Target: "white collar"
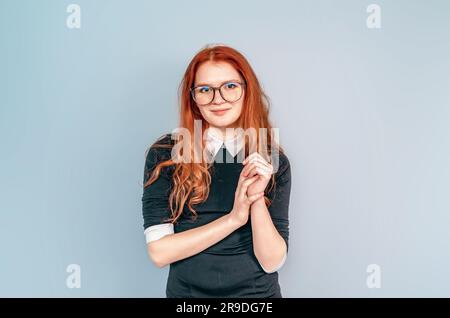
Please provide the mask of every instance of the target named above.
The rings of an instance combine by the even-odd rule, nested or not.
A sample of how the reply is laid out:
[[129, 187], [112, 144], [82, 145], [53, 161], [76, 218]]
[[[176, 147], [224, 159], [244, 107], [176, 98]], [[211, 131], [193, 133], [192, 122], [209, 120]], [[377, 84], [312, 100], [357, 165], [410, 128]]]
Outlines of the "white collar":
[[205, 143], [207, 148], [213, 156], [214, 158], [223, 145], [234, 158], [244, 146], [243, 139], [243, 135], [240, 129], [236, 129], [235, 132], [236, 132], [234, 136], [227, 134], [224, 141], [220, 132], [214, 127], [209, 127], [207, 131], [205, 138]]

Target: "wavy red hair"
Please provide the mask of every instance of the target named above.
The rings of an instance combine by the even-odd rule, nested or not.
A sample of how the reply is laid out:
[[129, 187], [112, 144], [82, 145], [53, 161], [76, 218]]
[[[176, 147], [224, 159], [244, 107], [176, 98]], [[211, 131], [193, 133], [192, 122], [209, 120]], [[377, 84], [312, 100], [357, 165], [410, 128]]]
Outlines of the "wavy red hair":
[[[238, 126], [244, 129], [253, 128], [257, 131], [257, 143], [260, 138], [260, 128], [266, 128], [269, 133], [272, 127], [269, 116], [270, 101], [263, 91], [259, 82], [252, 68], [246, 58], [237, 50], [225, 45], [207, 46], [198, 52], [189, 63], [179, 87], [180, 122], [179, 126], [188, 129], [192, 138], [190, 145], [194, 145], [194, 120], [202, 120], [202, 131], [208, 128], [208, 124], [201, 114], [191, 95], [190, 90], [194, 83], [196, 72], [200, 65], [208, 61], [215, 62], [226, 62], [233, 66], [243, 78], [246, 84], [242, 111], [238, 121]], [[169, 220], [174, 224], [181, 215], [186, 204], [195, 219], [197, 215], [193, 205], [203, 202], [207, 199], [211, 182], [210, 163], [206, 162], [196, 163], [192, 162], [188, 163], [176, 162], [170, 159], [157, 164], [149, 180], [145, 183], [144, 188], [151, 185], [159, 176], [162, 168], [175, 165], [173, 173], [173, 185], [169, 199], [169, 204], [172, 215]], [[273, 139], [270, 132], [265, 138], [267, 147], [266, 151], [269, 155], [272, 149], [283, 150]], [[274, 174], [266, 191], [266, 195], [275, 185]], [[151, 147], [172, 147], [171, 145], [156, 143]], [[249, 150], [248, 140], [245, 140], [245, 156]], [[266, 204], [270, 206], [270, 200], [265, 196]], [[175, 142], [181, 141], [179, 135]], [[202, 140], [202, 150], [205, 144]], [[194, 149], [192, 151], [192, 159]]]

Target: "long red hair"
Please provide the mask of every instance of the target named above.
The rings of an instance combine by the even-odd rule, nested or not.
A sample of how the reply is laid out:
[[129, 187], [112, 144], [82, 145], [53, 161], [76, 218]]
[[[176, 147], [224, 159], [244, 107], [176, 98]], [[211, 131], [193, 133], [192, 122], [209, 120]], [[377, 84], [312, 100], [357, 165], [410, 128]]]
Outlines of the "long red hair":
[[[215, 62], [227, 62], [237, 70], [246, 83], [242, 112], [238, 120], [238, 127], [245, 129], [254, 128], [257, 133], [257, 141], [259, 145], [260, 133], [260, 128], [266, 128], [269, 133], [265, 138], [266, 151], [270, 154], [272, 149], [283, 151], [281, 147], [273, 140], [271, 132], [272, 127], [269, 118], [270, 101], [263, 91], [259, 82], [252, 68], [246, 58], [239, 51], [224, 45], [207, 46], [198, 52], [189, 63], [179, 87], [180, 121], [179, 126], [188, 129], [192, 138], [190, 145], [194, 145], [194, 120], [202, 120], [202, 132], [210, 126], [201, 114], [191, 95], [190, 90], [194, 83], [197, 70], [201, 64], [208, 61]], [[199, 163], [191, 162], [187, 163], [179, 162], [170, 159], [157, 164], [149, 180], [144, 184], [144, 188], [151, 185], [159, 176], [162, 168], [175, 165], [173, 173], [173, 185], [169, 199], [169, 204], [172, 215], [169, 220], [174, 224], [181, 215], [186, 204], [195, 219], [197, 214], [193, 206], [205, 201], [209, 194], [209, 189], [211, 182], [210, 163], [203, 161]], [[275, 185], [274, 174], [266, 191], [266, 195]], [[161, 144], [157, 142], [151, 146], [165, 148], [172, 146], [165, 144]], [[249, 147], [247, 140], [245, 140], [245, 155], [247, 155]], [[270, 205], [270, 200], [265, 196], [266, 205]], [[178, 136], [176, 142], [180, 141], [182, 137]], [[200, 149], [204, 149], [204, 140]], [[194, 147], [191, 148], [193, 158]]]

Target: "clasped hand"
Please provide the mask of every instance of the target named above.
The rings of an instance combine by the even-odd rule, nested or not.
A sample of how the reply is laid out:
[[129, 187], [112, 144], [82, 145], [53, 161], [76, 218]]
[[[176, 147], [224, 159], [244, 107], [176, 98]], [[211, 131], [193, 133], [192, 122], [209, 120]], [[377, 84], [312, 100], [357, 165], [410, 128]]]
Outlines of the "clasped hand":
[[270, 180], [273, 170], [273, 166], [264, 159], [259, 153], [255, 152], [248, 156], [243, 162], [244, 167], [241, 171], [236, 190], [233, 209], [231, 212], [232, 217], [241, 225], [246, 224], [249, 218], [250, 208], [252, 204], [264, 196], [264, 192]]

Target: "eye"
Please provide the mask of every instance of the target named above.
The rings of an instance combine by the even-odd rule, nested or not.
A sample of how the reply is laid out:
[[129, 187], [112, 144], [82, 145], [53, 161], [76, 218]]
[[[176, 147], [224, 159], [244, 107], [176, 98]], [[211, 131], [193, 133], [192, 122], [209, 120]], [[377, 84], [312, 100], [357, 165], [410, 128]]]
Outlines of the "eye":
[[237, 87], [237, 84], [232, 82], [228, 83], [226, 83], [225, 86], [226, 89], [233, 89]]
[[202, 86], [204, 87], [199, 87], [198, 90], [199, 93], [208, 93], [210, 91], [210, 87], [206, 86]]

